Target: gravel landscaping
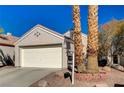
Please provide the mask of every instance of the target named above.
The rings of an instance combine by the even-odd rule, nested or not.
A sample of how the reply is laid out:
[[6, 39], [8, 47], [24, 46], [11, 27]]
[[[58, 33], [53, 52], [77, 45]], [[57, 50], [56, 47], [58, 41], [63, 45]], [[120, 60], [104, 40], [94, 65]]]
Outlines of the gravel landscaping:
[[[124, 84], [124, 72], [122, 72], [118, 70], [111, 68], [111, 71], [108, 72], [108, 77], [106, 79], [102, 80], [91, 80], [89, 81], [85, 80], [81, 80], [75, 79], [75, 83], [73, 86], [71, 83], [70, 77], [67, 77], [69, 73], [67, 73], [66, 72], [69, 72], [67, 69], [63, 70], [50, 74], [42, 79], [38, 81], [31, 85], [31, 87], [100, 87], [98, 86], [107, 87], [114, 87], [115, 84]], [[66, 74], [67, 76], [64, 75], [64, 73], [66, 73]]]

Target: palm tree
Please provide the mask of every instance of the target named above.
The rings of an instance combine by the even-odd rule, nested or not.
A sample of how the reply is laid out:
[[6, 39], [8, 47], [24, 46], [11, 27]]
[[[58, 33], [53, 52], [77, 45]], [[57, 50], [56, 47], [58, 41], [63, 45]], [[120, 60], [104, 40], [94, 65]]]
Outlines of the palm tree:
[[75, 56], [75, 61], [77, 68], [78, 72], [82, 72], [85, 71], [85, 67], [83, 63], [83, 50], [82, 39], [81, 30], [80, 15], [80, 9], [79, 5], [74, 5], [73, 8], [73, 16], [74, 28], [73, 32], [74, 42]]
[[88, 62], [87, 66], [88, 72], [95, 73], [99, 71], [98, 66], [98, 6], [96, 5], [89, 5], [88, 8], [88, 52], [87, 50], [88, 54], [87, 52], [88, 56]]

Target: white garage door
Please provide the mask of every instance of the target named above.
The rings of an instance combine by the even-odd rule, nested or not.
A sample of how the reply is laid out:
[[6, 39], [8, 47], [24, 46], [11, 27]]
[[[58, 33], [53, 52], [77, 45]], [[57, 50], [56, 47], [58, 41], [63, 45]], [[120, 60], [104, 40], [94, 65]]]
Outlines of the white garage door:
[[43, 46], [39, 47], [36, 47], [37, 46], [33, 47], [27, 47], [19, 49], [21, 50], [20, 54], [21, 52], [21, 66], [24, 67], [35, 67], [50, 68], [62, 68], [62, 47], [58, 46], [47, 46], [41, 47]]

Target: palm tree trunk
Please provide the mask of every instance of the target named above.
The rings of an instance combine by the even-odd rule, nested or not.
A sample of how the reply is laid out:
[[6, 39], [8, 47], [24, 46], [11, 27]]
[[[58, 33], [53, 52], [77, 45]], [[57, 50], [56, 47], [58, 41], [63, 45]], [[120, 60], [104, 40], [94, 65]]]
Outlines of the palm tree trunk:
[[82, 39], [81, 30], [80, 15], [80, 10], [79, 5], [74, 5], [73, 8], [73, 17], [74, 27], [73, 34], [74, 38], [74, 42], [75, 56], [75, 61], [77, 68], [78, 72], [82, 72], [85, 71], [85, 67], [83, 63], [83, 50]]
[[98, 56], [97, 58], [98, 54], [98, 6], [96, 5], [89, 5], [88, 8], [88, 52], [87, 50], [88, 54], [88, 62], [87, 66], [88, 72], [95, 73], [99, 71], [98, 66]]

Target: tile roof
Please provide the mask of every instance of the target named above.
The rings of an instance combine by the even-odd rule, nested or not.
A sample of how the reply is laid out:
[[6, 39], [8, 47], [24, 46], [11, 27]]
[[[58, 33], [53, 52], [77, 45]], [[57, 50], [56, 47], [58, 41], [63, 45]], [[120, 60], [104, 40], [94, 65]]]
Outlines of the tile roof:
[[19, 38], [14, 36], [2, 34], [0, 34], [0, 44], [7, 45], [14, 45], [14, 44]]

